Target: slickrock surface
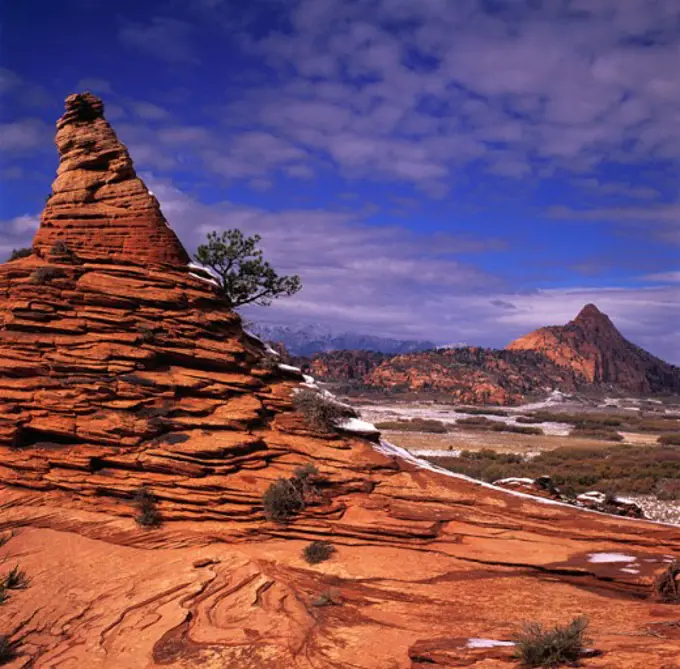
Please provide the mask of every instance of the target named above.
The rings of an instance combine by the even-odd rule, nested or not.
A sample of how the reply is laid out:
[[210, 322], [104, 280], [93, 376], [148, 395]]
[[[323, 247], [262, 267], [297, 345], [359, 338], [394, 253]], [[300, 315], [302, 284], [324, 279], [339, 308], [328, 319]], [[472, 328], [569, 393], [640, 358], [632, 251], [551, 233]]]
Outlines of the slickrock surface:
[[34, 241], [34, 248], [40, 256], [48, 257], [57, 241], [64, 243], [83, 260], [126, 263], [184, 265], [189, 259], [178, 238], [168, 225], [155, 198], [136, 175], [129, 154], [103, 116], [104, 106], [100, 99], [89, 93], [70, 95], [66, 101], [66, 111], [57, 124], [56, 143], [60, 157], [58, 173], [41, 219], [41, 225]]
[[[680, 669], [680, 607], [654, 601], [651, 584], [680, 550], [680, 529], [587, 512], [497, 489], [422, 468], [398, 449], [344, 433], [331, 436], [312, 431], [291, 407], [291, 392], [303, 380], [297, 372], [269, 366], [261, 344], [241, 331], [240, 318], [226, 309], [209, 284], [180, 267], [160, 269], [121, 259], [124, 264], [100, 263], [81, 248], [74, 258], [44, 260], [34, 255], [0, 266], [0, 532], [9, 540], [0, 547], [2, 569], [19, 564], [31, 581], [26, 589], [14, 591], [0, 610], [0, 632], [22, 643], [12, 667], [113, 669], [168, 668], [291, 669], [412, 669], [436, 666], [504, 669], [513, 666], [511, 647], [477, 647], [470, 639], [509, 640], [524, 619], [561, 624], [582, 613], [591, 617], [592, 646], [604, 654], [583, 660], [582, 667], [617, 669]], [[303, 510], [287, 525], [263, 517], [262, 495], [271, 482], [313, 462], [320, 472]], [[163, 526], [147, 530], [135, 524], [132, 493], [144, 484], [158, 497]], [[338, 551], [328, 561], [309, 566], [302, 558], [302, 549], [315, 539], [330, 540]]]
[[618, 331], [610, 319], [593, 304], [585, 306], [575, 319], [564, 326], [553, 326], [541, 328], [512, 342], [506, 349], [514, 351], [531, 350], [539, 352], [558, 364], [570, 368], [583, 375], [591, 384], [612, 386], [618, 389], [643, 394], [663, 392], [672, 393], [680, 392], [680, 369], [657, 358], [625, 339]]

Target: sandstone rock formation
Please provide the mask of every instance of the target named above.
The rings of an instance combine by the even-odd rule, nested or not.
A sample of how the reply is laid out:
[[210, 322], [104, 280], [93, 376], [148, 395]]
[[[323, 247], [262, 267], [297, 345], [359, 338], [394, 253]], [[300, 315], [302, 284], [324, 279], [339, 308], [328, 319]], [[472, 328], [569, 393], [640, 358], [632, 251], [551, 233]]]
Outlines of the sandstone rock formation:
[[39, 256], [48, 257], [55, 244], [67, 242], [69, 250], [76, 253], [83, 260], [124, 263], [184, 265], [190, 260], [177, 237], [167, 224], [156, 199], [136, 175], [129, 154], [103, 116], [104, 106], [100, 99], [89, 93], [70, 95], [66, 101], [66, 111], [57, 124], [56, 142], [60, 157], [60, 164], [33, 246]]
[[394, 356], [358, 351], [339, 351], [315, 356], [310, 360], [298, 360], [304, 369], [324, 380], [344, 383], [351, 389], [382, 390], [392, 393], [425, 392], [466, 404], [493, 404], [508, 405], [519, 404], [527, 394], [555, 387], [573, 391], [586, 381], [584, 377], [570, 369], [558, 365], [539, 353], [528, 351], [511, 352], [475, 347], [465, 347], [454, 349], [441, 349]]
[[554, 326], [542, 328], [514, 341], [504, 351], [474, 347], [427, 351], [395, 356], [387, 356], [366, 351], [339, 351], [316, 355], [311, 359], [298, 361], [302, 366], [323, 380], [346, 383], [351, 387], [367, 390], [382, 389], [391, 392], [424, 392], [443, 395], [460, 403], [512, 405], [521, 403], [529, 394], [555, 389], [567, 392], [596, 389], [645, 395], [657, 393], [680, 393], [680, 369], [653, 356], [624, 338], [608, 318], [593, 305], [587, 305], [576, 318], [565, 326]]
[[[377, 445], [351, 433], [316, 433], [292, 408], [291, 395], [303, 380], [296, 370], [267, 363], [263, 344], [242, 331], [239, 317], [227, 309], [210, 282], [183, 265], [173, 237], [162, 267], [139, 259], [140, 249], [97, 244], [97, 237], [65, 225], [60, 232], [72, 254], [25, 257], [0, 267], [0, 535], [0, 565], [20, 565], [31, 581], [0, 606], [0, 632], [19, 642], [19, 656], [10, 667], [274, 669], [467, 667], [500, 669], [512, 666], [512, 647], [470, 642], [474, 639], [509, 640], [524, 619], [561, 624], [582, 613], [590, 617], [592, 644], [603, 655], [583, 660], [583, 666], [604, 669], [679, 669], [678, 607], [656, 600], [652, 584], [680, 549], [680, 528], [612, 517], [505, 491], [434, 470], [387, 443]], [[262, 496], [270, 484], [311, 463], [319, 470], [305, 507], [285, 525], [264, 518]], [[148, 530], [135, 524], [134, 494], [142, 485], [156, 497], [163, 525]], [[310, 566], [301, 551], [318, 538], [332, 542], [337, 552], [326, 562]], [[80, 123], [102, 125], [97, 115]], [[138, 218], [127, 219], [133, 236]]]
[[514, 351], [529, 350], [540, 352], [558, 365], [572, 369], [583, 375], [590, 384], [602, 386], [607, 385], [616, 389], [642, 395], [653, 393], [680, 393], [680, 369], [657, 358], [627, 340], [621, 335], [608, 317], [592, 304], [587, 304], [575, 319], [563, 326], [553, 326], [541, 328], [512, 342], [506, 349]]

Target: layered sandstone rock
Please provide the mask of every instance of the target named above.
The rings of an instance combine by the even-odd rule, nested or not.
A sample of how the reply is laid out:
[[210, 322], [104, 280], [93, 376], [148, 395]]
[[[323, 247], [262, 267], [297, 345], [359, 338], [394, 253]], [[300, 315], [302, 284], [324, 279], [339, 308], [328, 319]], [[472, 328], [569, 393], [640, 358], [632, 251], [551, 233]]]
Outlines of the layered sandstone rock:
[[574, 370], [585, 377], [590, 384], [605, 386], [642, 395], [652, 393], [680, 393], [680, 369], [657, 358], [625, 339], [606, 315], [599, 311], [595, 305], [590, 304], [585, 306], [575, 319], [564, 326], [553, 326], [541, 328], [512, 342], [506, 349], [513, 351], [529, 350], [539, 352], [559, 365]]
[[65, 102], [66, 111], [57, 124], [56, 144], [60, 155], [60, 164], [33, 246], [39, 256], [48, 257], [56, 245], [64, 245], [81, 259], [89, 261], [168, 265], [181, 266], [189, 261], [188, 255], [163, 216], [156, 198], [136, 175], [130, 156], [103, 115], [104, 107], [102, 101], [90, 93], [70, 95]]
[[[292, 368], [272, 366], [261, 343], [243, 332], [239, 317], [227, 309], [209, 282], [178, 266], [141, 265], [133, 251], [113, 262], [92, 261], [84, 240], [76, 256], [28, 257], [0, 266], [0, 529], [0, 564], [23, 568], [31, 582], [2, 605], [1, 631], [21, 643], [14, 666], [136, 669], [140, 667], [261, 669], [469, 667], [507, 669], [513, 648], [471, 643], [472, 639], [508, 640], [525, 619], [554, 625], [585, 613], [591, 620], [591, 645], [604, 655], [582, 661], [584, 667], [679, 669], [680, 638], [674, 625], [678, 607], [656, 601], [652, 584], [680, 550], [680, 529], [608, 516], [516, 494], [429, 469], [399, 449], [345, 433], [314, 432], [292, 408], [291, 394], [304, 379]], [[318, 470], [303, 509], [284, 525], [264, 518], [262, 496], [272, 482], [312, 463]], [[163, 526], [147, 530], [134, 523], [134, 494], [142, 485], [156, 496]], [[329, 561], [310, 566], [302, 557], [302, 549], [315, 539], [331, 540], [337, 551]]]

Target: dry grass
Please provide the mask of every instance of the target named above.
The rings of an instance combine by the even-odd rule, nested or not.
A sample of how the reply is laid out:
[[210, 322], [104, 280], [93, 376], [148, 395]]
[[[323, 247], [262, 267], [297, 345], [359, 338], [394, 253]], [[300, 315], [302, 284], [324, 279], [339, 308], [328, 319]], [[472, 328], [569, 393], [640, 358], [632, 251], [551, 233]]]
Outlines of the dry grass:
[[679, 581], [680, 573], [680, 560], [676, 558], [656, 579], [653, 586], [655, 596], [660, 601], [666, 603], [680, 603], [680, 585]]
[[380, 430], [392, 430], [412, 432], [423, 432], [437, 434], [442, 434], [447, 433], [452, 426], [448, 426], [442, 422], [434, 419], [413, 418], [413, 419], [393, 421], [385, 421], [375, 424], [376, 428]]
[[588, 618], [581, 616], [576, 618], [566, 625], [549, 628], [544, 628], [541, 624], [533, 622], [526, 623], [521, 631], [515, 636], [516, 648], [516, 656], [525, 667], [533, 667], [552, 668], [567, 664], [572, 665], [578, 661], [586, 643], [585, 635], [588, 624]]

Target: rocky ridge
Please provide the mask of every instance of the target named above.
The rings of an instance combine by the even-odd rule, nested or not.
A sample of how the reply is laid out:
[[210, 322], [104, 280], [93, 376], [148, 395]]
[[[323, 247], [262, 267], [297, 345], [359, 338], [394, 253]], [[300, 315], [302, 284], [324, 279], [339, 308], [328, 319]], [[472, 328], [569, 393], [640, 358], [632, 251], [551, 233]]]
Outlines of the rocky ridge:
[[527, 394], [539, 392], [556, 386], [572, 392], [585, 382], [585, 378], [571, 369], [561, 366], [533, 351], [501, 351], [476, 347], [462, 347], [454, 349], [439, 349], [395, 356], [382, 356], [366, 351], [340, 351], [315, 356], [311, 359], [298, 359], [298, 364], [321, 380], [347, 384], [349, 388], [385, 391], [389, 393], [422, 392], [443, 396], [453, 401], [465, 404], [489, 404], [510, 405], [519, 404]]
[[[187, 266], [173, 236], [158, 265], [140, 261], [127, 242], [115, 247], [95, 216], [90, 227], [62, 227], [56, 254], [46, 242], [37, 245], [35, 254], [0, 266], [0, 505], [1, 561], [24, 568], [31, 582], [1, 606], [3, 632], [19, 642], [19, 658], [9, 667], [230, 667], [234, 669], [339, 668], [509, 667], [513, 648], [471, 643], [473, 639], [508, 640], [524, 619], [559, 624], [581, 614], [589, 615], [594, 646], [601, 656], [583, 659], [583, 667], [678, 669], [677, 607], [656, 601], [652, 585], [680, 549], [680, 529], [589, 512], [480, 484], [436, 469], [383, 441], [379, 445], [351, 432], [316, 432], [292, 406], [293, 392], [307, 381], [295, 369], [272, 364], [263, 344], [243, 331], [239, 316], [228, 310], [209, 279]], [[319, 470], [305, 505], [287, 524], [265, 518], [262, 498], [271, 483], [311, 463]], [[134, 494], [143, 485], [156, 496], [163, 526], [144, 530], [134, 522]], [[331, 540], [337, 551], [329, 561], [313, 566], [303, 560], [302, 549], [315, 539]], [[129, 237], [135, 237], [139, 217], [130, 198]]]
[[598, 386], [610, 386], [616, 389], [642, 395], [654, 393], [680, 393], [680, 368], [667, 363], [628, 341], [620, 334], [610, 319], [593, 304], [587, 304], [575, 319], [563, 326], [552, 326], [541, 328], [512, 342], [506, 349], [513, 351], [529, 350], [537, 351], [560, 366], [572, 369], [584, 376], [588, 383]]
[[316, 355], [310, 359], [298, 359], [299, 365], [322, 380], [343, 383], [354, 389], [441, 394], [458, 403], [516, 405], [525, 400], [528, 395], [554, 390], [565, 392], [596, 389], [614, 392], [623, 392], [641, 396], [658, 393], [680, 393], [680, 369], [653, 356], [624, 338], [609, 319], [593, 305], [587, 305], [574, 320], [563, 326], [553, 326], [542, 328], [514, 341], [504, 350], [464, 347], [453, 349], [439, 349], [394, 356], [380, 355], [367, 351], [339, 351]]

